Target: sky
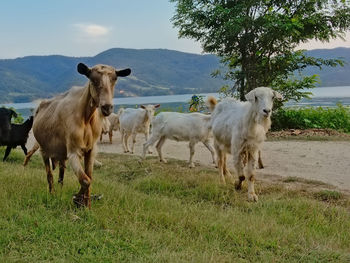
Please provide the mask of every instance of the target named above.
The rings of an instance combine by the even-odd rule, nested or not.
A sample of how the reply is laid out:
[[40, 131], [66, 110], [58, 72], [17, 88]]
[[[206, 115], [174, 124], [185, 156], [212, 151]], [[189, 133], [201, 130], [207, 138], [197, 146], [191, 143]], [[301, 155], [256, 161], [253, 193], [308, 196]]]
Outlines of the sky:
[[[111, 48], [134, 48], [138, 49], [159, 48], [177, 50], [192, 53], [203, 53], [200, 44], [190, 39], [178, 39], [178, 31], [172, 25], [170, 20], [175, 11], [175, 4], [165, 0], [81, 0], [1, 0], [0, 5], [0, 59], [21, 57], [32, 55], [51, 55], [55, 54], [69, 56], [92, 56]], [[342, 47], [350, 47], [350, 35], [347, 35], [347, 41], [337, 40], [327, 44], [313, 42], [303, 45], [302, 48], [309, 49]]]

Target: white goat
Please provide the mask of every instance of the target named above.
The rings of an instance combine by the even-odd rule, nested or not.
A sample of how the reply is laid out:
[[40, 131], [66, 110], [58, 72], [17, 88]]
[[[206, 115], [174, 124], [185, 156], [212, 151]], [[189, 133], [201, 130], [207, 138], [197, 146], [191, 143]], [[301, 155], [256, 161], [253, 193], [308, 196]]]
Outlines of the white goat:
[[264, 140], [267, 132], [271, 124], [270, 114], [271, 115], [274, 99], [282, 99], [281, 94], [269, 88], [263, 87], [259, 87], [249, 92], [246, 96], [247, 102], [242, 102], [232, 99], [226, 99], [216, 105], [216, 99], [211, 97], [207, 100], [213, 112], [211, 122], [212, 131], [214, 136], [214, 145], [217, 153], [219, 172], [221, 179], [225, 184], [225, 176], [233, 178], [226, 166], [226, 153], [230, 153], [233, 155], [234, 171], [238, 176], [238, 180], [235, 184], [236, 189], [241, 189], [242, 181], [248, 178], [248, 199], [252, 201], [257, 201], [258, 199], [254, 189], [255, 173], [255, 164], [258, 159], [258, 153]]
[[144, 133], [147, 142], [149, 135], [150, 125], [154, 115], [156, 109], [161, 105], [159, 104], [156, 105], [141, 105], [141, 108], [136, 109], [130, 108], [125, 109], [121, 109], [118, 111], [119, 115], [120, 129], [122, 137], [122, 142], [124, 149], [125, 153], [129, 152], [128, 142], [128, 138], [132, 135], [132, 144], [131, 153], [134, 153], [134, 149], [136, 138], [137, 133]]
[[104, 117], [102, 120], [102, 128], [100, 136], [100, 141], [102, 141], [102, 138], [103, 134], [107, 134], [109, 132], [110, 126], [111, 125], [109, 119], [108, 121], [108, 117]]
[[156, 116], [152, 123], [152, 134], [150, 138], [143, 146], [143, 155], [142, 157], [144, 160], [147, 149], [157, 141], [158, 141], [156, 148], [159, 155], [160, 161], [166, 163], [166, 161], [162, 155], [161, 149], [166, 139], [169, 139], [177, 141], [189, 141], [190, 155], [189, 164], [190, 168], [194, 167], [193, 158], [196, 142], [202, 142], [211, 153], [214, 165], [215, 163], [215, 154], [213, 149], [209, 142], [209, 137], [211, 133], [210, 128], [210, 115], [207, 115], [199, 113], [188, 113], [166, 112], [162, 112]]
[[111, 113], [108, 117], [107, 116], [103, 122], [102, 132], [100, 137], [100, 141], [102, 141], [102, 135], [108, 133], [109, 135], [110, 144], [112, 144], [113, 131], [118, 131], [119, 129], [119, 114], [113, 113]]

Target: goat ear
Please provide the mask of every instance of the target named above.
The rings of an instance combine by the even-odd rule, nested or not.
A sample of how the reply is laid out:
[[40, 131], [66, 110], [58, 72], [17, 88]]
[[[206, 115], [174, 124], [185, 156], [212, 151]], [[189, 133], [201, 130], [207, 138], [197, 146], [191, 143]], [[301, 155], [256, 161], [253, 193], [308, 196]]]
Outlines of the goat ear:
[[91, 71], [92, 70], [88, 68], [85, 64], [81, 63], [80, 62], [77, 66], [77, 70], [80, 74], [84, 75], [89, 78]]
[[274, 97], [274, 99], [278, 99], [276, 100], [281, 101], [283, 100], [283, 96], [278, 92], [277, 91], [273, 91]]
[[17, 117], [17, 113], [15, 111], [11, 110], [11, 115], [16, 118]]
[[256, 101], [255, 90], [253, 90], [251, 91], [245, 95], [245, 98], [248, 100], [246, 101], [254, 102]]
[[141, 105], [140, 108], [145, 109], [147, 108], [143, 105]]
[[154, 105], [154, 108], [156, 108], [160, 107], [160, 104], [156, 104], [158, 105]]
[[125, 77], [129, 75], [130, 75], [131, 71], [131, 69], [129, 68], [121, 70], [118, 71], [117, 69], [116, 72], [117, 76], [120, 77]]

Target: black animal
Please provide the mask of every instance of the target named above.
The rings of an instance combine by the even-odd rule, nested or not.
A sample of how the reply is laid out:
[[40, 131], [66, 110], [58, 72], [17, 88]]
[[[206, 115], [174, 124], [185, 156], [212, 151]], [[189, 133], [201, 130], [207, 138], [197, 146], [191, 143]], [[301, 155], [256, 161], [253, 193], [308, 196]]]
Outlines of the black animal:
[[3, 145], [7, 146], [3, 160], [4, 161], [5, 161], [10, 153], [12, 148], [16, 148], [17, 146], [21, 146], [22, 149], [26, 156], [27, 154], [27, 149], [25, 145], [27, 141], [29, 132], [31, 130], [33, 123], [33, 116], [32, 116], [22, 124], [11, 124], [11, 128], [10, 133], [8, 137], [2, 145]]
[[13, 116], [16, 117], [18, 117], [17, 116], [16, 112], [10, 109], [4, 108], [0, 108], [0, 145], [1, 145], [7, 140], [10, 133], [11, 127], [11, 119]]

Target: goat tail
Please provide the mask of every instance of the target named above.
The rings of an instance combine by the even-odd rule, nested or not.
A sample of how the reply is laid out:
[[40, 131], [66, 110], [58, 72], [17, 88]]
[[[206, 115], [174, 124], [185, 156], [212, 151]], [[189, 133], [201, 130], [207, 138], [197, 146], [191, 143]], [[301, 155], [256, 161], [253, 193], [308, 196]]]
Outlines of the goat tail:
[[209, 109], [211, 112], [214, 111], [215, 107], [217, 103], [217, 99], [212, 96], [209, 96], [207, 100], [207, 105], [209, 108]]

